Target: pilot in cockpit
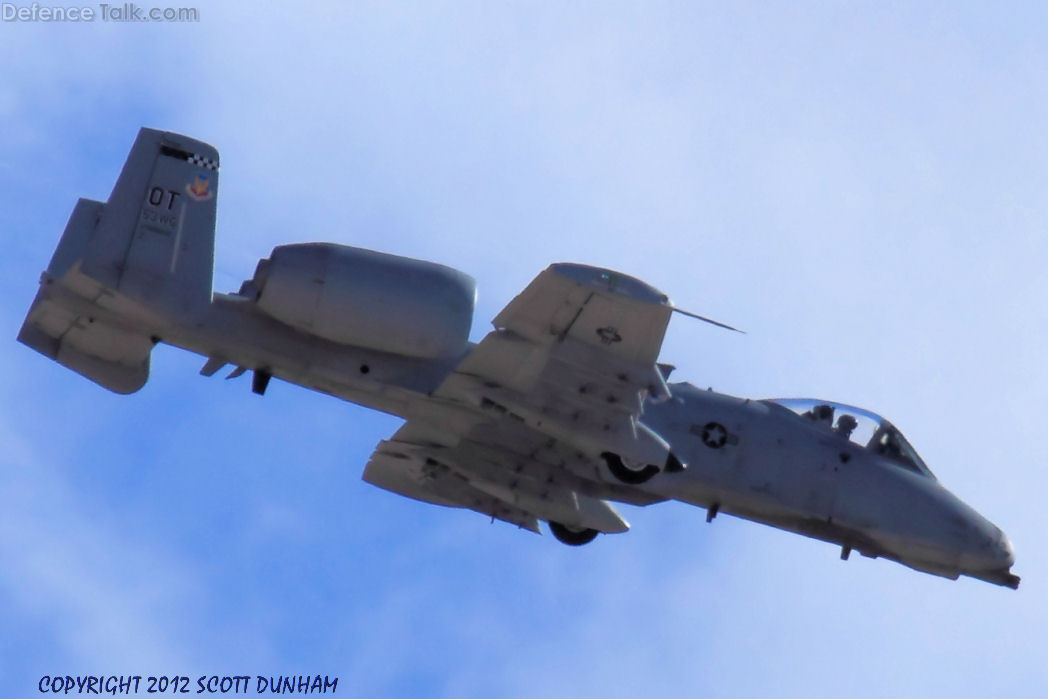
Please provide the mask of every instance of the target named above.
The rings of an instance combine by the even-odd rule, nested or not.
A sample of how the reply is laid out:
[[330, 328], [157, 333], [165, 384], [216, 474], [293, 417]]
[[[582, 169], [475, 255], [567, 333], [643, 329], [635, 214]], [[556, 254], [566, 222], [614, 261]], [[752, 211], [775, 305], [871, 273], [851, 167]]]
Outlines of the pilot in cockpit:
[[875, 453], [885, 456], [894, 460], [905, 460], [899, 440], [894, 430], [882, 427], [879, 435], [875, 435], [875, 444], [874, 449]]
[[846, 439], [850, 439], [852, 433], [858, 424], [857, 420], [852, 416], [847, 414], [843, 414], [839, 416], [836, 424], [835, 431]]
[[802, 416], [815, 422], [824, 424], [827, 428], [831, 426], [833, 422], [834, 409], [832, 406], [824, 404], [814, 405], [811, 410], [805, 412]]

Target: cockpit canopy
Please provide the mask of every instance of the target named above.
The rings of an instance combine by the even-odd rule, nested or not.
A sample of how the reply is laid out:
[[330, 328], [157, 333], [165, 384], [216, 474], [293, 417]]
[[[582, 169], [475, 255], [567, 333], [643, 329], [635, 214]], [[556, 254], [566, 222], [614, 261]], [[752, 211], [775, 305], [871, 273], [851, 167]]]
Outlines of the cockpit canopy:
[[864, 409], [824, 400], [802, 398], [798, 399], [769, 399], [762, 402], [787, 408], [801, 419], [809, 421], [849, 440], [856, 445], [880, 456], [902, 467], [928, 477], [934, 478], [933, 474], [899, 430], [885, 418]]

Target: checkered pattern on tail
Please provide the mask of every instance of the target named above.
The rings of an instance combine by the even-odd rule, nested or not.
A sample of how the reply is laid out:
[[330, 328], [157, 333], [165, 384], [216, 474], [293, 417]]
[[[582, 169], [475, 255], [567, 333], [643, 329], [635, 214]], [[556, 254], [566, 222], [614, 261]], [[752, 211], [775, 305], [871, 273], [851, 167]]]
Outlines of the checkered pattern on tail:
[[192, 163], [198, 166], [217, 171], [219, 167], [217, 160], [213, 160], [209, 158], [196, 154], [191, 154], [187, 157], [187, 161]]

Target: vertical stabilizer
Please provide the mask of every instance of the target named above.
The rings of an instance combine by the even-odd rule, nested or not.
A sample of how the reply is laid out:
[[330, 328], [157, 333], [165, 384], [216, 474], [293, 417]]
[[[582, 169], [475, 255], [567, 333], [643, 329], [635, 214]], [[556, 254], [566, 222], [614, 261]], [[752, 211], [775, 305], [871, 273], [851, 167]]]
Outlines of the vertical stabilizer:
[[81, 199], [75, 207], [17, 339], [59, 363], [116, 392], [129, 393], [138, 390], [148, 378], [150, 355], [158, 329], [173, 323], [188, 323], [199, 317], [211, 303], [215, 220], [218, 179], [218, 152], [211, 146], [184, 136], [142, 128], [107, 203]]
[[81, 271], [101, 284], [151, 308], [178, 318], [193, 314], [211, 302], [215, 219], [218, 188], [218, 153], [213, 147], [185, 136], [142, 128], [85, 250]]

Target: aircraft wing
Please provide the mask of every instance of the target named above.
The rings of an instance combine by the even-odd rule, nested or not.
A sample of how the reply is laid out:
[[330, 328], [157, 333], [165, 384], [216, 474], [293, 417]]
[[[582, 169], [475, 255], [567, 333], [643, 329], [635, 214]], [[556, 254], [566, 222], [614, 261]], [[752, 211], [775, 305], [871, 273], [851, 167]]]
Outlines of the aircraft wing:
[[[656, 362], [673, 307], [666, 295], [639, 280], [604, 269], [574, 264], [555, 264], [545, 270], [492, 321], [495, 327], [468, 355], [437, 390], [433, 396], [498, 417], [514, 419], [593, 458], [607, 460], [614, 474], [626, 482], [641, 482], [658, 471], [684, 468], [665, 441], [641, 421], [645, 399], [664, 400], [671, 396], [661, 369]], [[647, 474], [633, 480], [621, 467], [623, 462]]]
[[648, 368], [655, 364], [672, 309], [667, 296], [642, 281], [609, 270], [582, 265], [560, 263], [547, 268], [492, 321], [496, 329], [508, 331], [539, 346], [550, 347], [570, 339], [597, 350], [608, 358]]
[[[494, 319], [495, 330], [477, 344], [426, 401], [416, 405], [406, 424], [390, 439], [379, 444], [364, 473], [364, 480], [418, 500], [471, 509], [534, 531], [540, 518], [574, 528], [610, 532], [627, 531], [628, 525], [606, 500], [645, 505], [663, 499], [632, 487], [676, 462], [665, 441], [640, 421], [646, 397], [667, 398], [670, 392], [656, 361], [672, 309], [667, 297], [643, 282], [599, 268], [558, 263], [546, 269]], [[640, 471], [625, 468], [623, 461], [640, 466]]]
[[[556, 522], [576, 529], [590, 529], [607, 533], [626, 532], [629, 526], [612, 506], [597, 496], [603, 492], [598, 484], [575, 475], [561, 464], [545, 461], [540, 453], [524, 453], [514, 450], [523, 442], [500, 432], [491, 423], [479, 422], [465, 434], [456, 434], [447, 428], [419, 420], [409, 420], [392, 438], [379, 443], [362, 475], [365, 481], [394, 492], [422, 501], [453, 507], [464, 507], [538, 533], [538, 519]], [[662, 498], [641, 495], [636, 501], [642, 505]]]
[[428, 443], [422, 435], [413, 435], [414, 427], [408, 423], [389, 440], [381, 442], [372, 455], [363, 473], [363, 480], [384, 489], [424, 502], [453, 507], [464, 507], [534, 532], [539, 533], [538, 523], [535, 516], [520, 508], [473, 487], [465, 477], [431, 455], [441, 452], [440, 447]]

